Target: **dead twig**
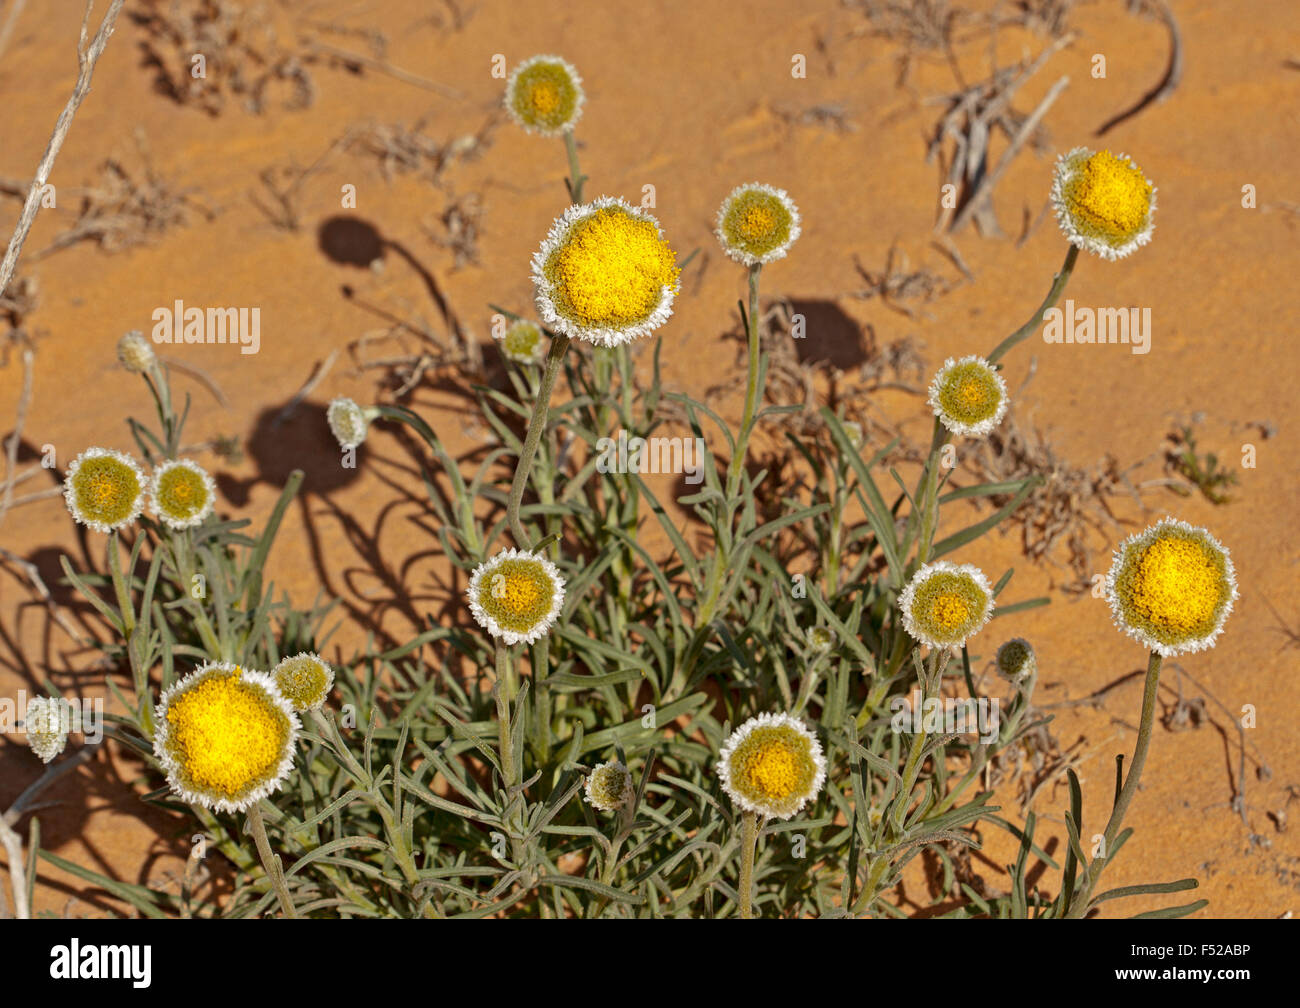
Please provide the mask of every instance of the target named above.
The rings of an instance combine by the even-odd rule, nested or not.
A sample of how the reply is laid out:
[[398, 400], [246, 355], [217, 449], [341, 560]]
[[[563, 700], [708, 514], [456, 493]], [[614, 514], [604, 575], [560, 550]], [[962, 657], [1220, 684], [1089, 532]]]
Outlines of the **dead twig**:
[[1183, 71], [1183, 46], [1180, 29], [1166, 0], [1130, 0], [1129, 11], [1156, 16], [1166, 27], [1170, 40], [1170, 53], [1164, 74], [1156, 86], [1143, 95], [1132, 107], [1112, 117], [1096, 130], [1096, 136], [1102, 136], [1117, 126], [1138, 114], [1147, 107], [1164, 101], [1170, 96], [1180, 83]]
[[43, 191], [76, 113], [88, 92], [95, 67], [106, 46], [125, 0], [112, 0], [93, 39], [88, 42], [87, 31], [94, 0], [88, 0], [79, 35], [78, 52], [78, 77], [71, 96], [57, 119], [53, 133], [35, 173], [18, 221], [0, 265], [0, 291], [6, 290], [13, 275], [22, 249], [40, 206]]

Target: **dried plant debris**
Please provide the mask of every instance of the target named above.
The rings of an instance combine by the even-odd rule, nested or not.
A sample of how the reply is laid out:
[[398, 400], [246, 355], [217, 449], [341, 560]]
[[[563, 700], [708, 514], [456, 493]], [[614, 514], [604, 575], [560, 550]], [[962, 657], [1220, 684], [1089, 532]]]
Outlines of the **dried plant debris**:
[[[1110, 506], [1111, 499], [1126, 494], [1141, 504], [1138, 493], [1127, 476], [1136, 465], [1121, 469], [1116, 459], [1108, 454], [1090, 469], [1079, 468], [1060, 456], [1046, 433], [1033, 426], [1023, 429], [1011, 414], [986, 438], [971, 442], [960, 454], [962, 465], [981, 483], [1002, 483], [1036, 475], [1042, 479], [1009, 520], [1019, 526], [1024, 554], [1035, 561], [1046, 561], [1069, 572], [1071, 579], [1059, 587], [1070, 593], [1089, 591], [1100, 561], [1094, 561], [1094, 533], [1105, 550], [1119, 524]], [[1012, 493], [988, 498], [995, 509], [1010, 503]]]
[[111, 253], [151, 243], [171, 229], [188, 225], [195, 214], [208, 221], [214, 219], [215, 211], [202, 202], [195, 187], [179, 187], [159, 174], [153, 167], [147, 146], [141, 137], [137, 135], [138, 165], [132, 168], [124, 159], [110, 158], [101, 165], [99, 178], [96, 184], [62, 193], [78, 200], [76, 222], [56, 236], [49, 246], [38, 253], [35, 258], [40, 258], [83, 241], [93, 242], [103, 251]]
[[1069, 29], [1069, 17], [1078, 0], [1018, 0], [1011, 6], [1012, 10], [1001, 19], [1000, 24], [1021, 26], [1039, 35], [1058, 38], [1066, 34]]
[[855, 255], [854, 262], [855, 268], [867, 286], [849, 296], [861, 299], [879, 298], [886, 306], [911, 318], [917, 315], [908, 302], [927, 304], [949, 292], [954, 287], [950, 281], [924, 266], [912, 270], [907, 254], [893, 244], [889, 251], [884, 269], [877, 272], [866, 268]]
[[484, 209], [482, 198], [475, 192], [452, 197], [437, 218], [436, 227], [422, 227], [426, 235], [434, 244], [453, 253], [453, 269], [458, 270], [468, 265], [479, 265], [479, 251], [478, 246]]
[[27, 320], [36, 307], [39, 295], [38, 282], [31, 275], [15, 275], [0, 296], [0, 322], [4, 325], [3, 338], [0, 342], [0, 366], [7, 366], [10, 347], [30, 343], [33, 334], [28, 329]]
[[143, 0], [131, 16], [145, 34], [139, 45], [155, 71], [157, 88], [180, 104], [193, 105], [214, 116], [220, 114], [231, 101], [237, 101], [248, 111], [259, 115], [274, 101], [289, 109], [310, 107], [316, 92], [308, 66], [312, 58], [304, 53], [288, 8], [261, 3], [238, 4], [229, 0]]
[[[1011, 105], [1017, 93], [1046, 63], [1050, 57], [1073, 41], [1073, 34], [1052, 41], [1037, 57], [1012, 67], [994, 68], [987, 79], [939, 99], [946, 108], [936, 127], [927, 151], [927, 162], [938, 160], [944, 175], [944, 183], [957, 198], [942, 206], [935, 230], [957, 231], [972, 219], [983, 236], [1002, 235], [990, 202], [995, 185], [1027, 143], [1041, 153], [1048, 149], [1048, 139], [1040, 122], [1065, 88], [1069, 79], [1062, 76], [1030, 113], [1021, 113]], [[990, 143], [999, 132], [1008, 141], [995, 166], [990, 166]]]
[[359, 152], [377, 159], [384, 177], [390, 179], [397, 175], [418, 173], [435, 185], [440, 184], [444, 171], [454, 162], [471, 160], [482, 154], [490, 144], [492, 132], [501, 120], [494, 115], [477, 133], [458, 136], [450, 139], [438, 139], [425, 132], [426, 120], [421, 119], [411, 126], [374, 122], [363, 123], [348, 130], [344, 143], [349, 152]]
[[805, 107], [785, 105], [775, 107], [774, 111], [778, 118], [791, 125], [821, 128], [838, 133], [856, 132], [858, 128], [846, 106], [841, 103], [823, 103]]
[[983, 28], [983, 19], [972, 12], [943, 0], [919, 0], [883, 2], [879, 0], [844, 0], [844, 7], [859, 12], [867, 21], [869, 26], [851, 33], [851, 37], [862, 34], [880, 37], [902, 45], [904, 50], [899, 58], [898, 82], [901, 87], [907, 83], [913, 61], [920, 55], [941, 55], [951, 61], [954, 46], [977, 36]]

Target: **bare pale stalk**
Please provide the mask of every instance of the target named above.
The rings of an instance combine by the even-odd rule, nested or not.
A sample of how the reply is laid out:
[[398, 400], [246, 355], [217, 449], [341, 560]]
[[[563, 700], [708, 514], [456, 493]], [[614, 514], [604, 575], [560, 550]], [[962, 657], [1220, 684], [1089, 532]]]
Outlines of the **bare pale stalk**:
[[111, 0], [107, 11], [92, 41], [87, 44], [87, 28], [93, 3], [88, 1], [80, 32], [78, 47], [78, 77], [71, 96], [57, 119], [54, 130], [34, 176], [17, 223], [0, 266], [0, 294], [6, 289], [14, 274], [21, 251], [41, 204], [42, 196], [55, 162], [72, 124], [72, 120], [89, 90], [94, 69], [112, 33], [124, 0]]

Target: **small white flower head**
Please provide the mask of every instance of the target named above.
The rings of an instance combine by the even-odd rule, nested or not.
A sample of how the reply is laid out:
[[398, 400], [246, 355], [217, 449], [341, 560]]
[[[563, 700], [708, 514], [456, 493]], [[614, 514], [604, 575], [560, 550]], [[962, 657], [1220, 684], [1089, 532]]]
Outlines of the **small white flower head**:
[[195, 462], [187, 459], [167, 461], [156, 469], [150, 484], [150, 501], [152, 513], [171, 528], [179, 530], [200, 525], [214, 509], [216, 494], [215, 482], [209, 474]]
[[728, 737], [721, 750], [719, 772], [722, 788], [740, 809], [776, 819], [790, 819], [820, 793], [826, 778], [826, 763], [819, 740], [800, 720], [786, 713], [763, 713], [745, 722]]
[[245, 670], [229, 663], [207, 663], [164, 691], [155, 712], [154, 750], [173, 792], [188, 803], [225, 812], [241, 812], [280, 789], [292, 768], [300, 725], [299, 717], [268, 674]]
[[815, 652], [826, 652], [831, 650], [835, 645], [837, 637], [834, 631], [827, 627], [817, 625], [806, 628], [806, 637], [809, 648]]
[[1079, 146], [1058, 159], [1052, 187], [1051, 197], [1061, 230], [1072, 245], [1111, 261], [1125, 257], [1150, 241], [1153, 231], [1157, 191], [1136, 163], [1122, 153], [1117, 157], [1108, 150], [1095, 153]]
[[539, 317], [550, 330], [611, 348], [648, 334], [666, 322], [679, 289], [680, 269], [655, 217], [619, 198], [601, 197], [589, 203], [570, 206], [554, 224], [531, 263]]
[[1022, 638], [1013, 638], [1002, 644], [996, 653], [996, 663], [998, 674], [1012, 683], [1021, 683], [1033, 675], [1037, 668], [1035, 651], [1029, 642]]
[[842, 422], [842, 426], [847, 439], [852, 447], [857, 451], [861, 451], [865, 443], [865, 438], [862, 426], [859, 422], [848, 420]]
[[117, 356], [119, 361], [126, 370], [133, 373], [143, 373], [152, 369], [156, 362], [156, 356], [152, 347], [140, 331], [132, 331], [123, 335], [119, 340], [117, 346]]
[[99, 532], [109, 533], [134, 521], [144, 507], [147, 482], [144, 472], [131, 456], [121, 452], [91, 446], [77, 456], [68, 469], [64, 484], [65, 503], [75, 520]]
[[506, 330], [500, 341], [502, 355], [512, 362], [527, 365], [539, 364], [543, 359], [545, 352], [543, 331], [534, 323], [520, 319], [513, 322]]
[[718, 211], [715, 234], [726, 254], [736, 262], [749, 266], [768, 263], [784, 257], [791, 246], [801, 235], [800, 218], [796, 205], [784, 190], [757, 183], [738, 186], [724, 200]]
[[631, 775], [623, 764], [617, 761], [609, 761], [597, 765], [586, 779], [584, 790], [584, 799], [595, 808], [604, 811], [615, 811], [631, 803], [635, 795]]
[[548, 633], [562, 606], [564, 597], [564, 582], [558, 569], [543, 555], [511, 548], [500, 552], [474, 569], [467, 591], [469, 606], [476, 622], [507, 645], [523, 642], [531, 644]]
[[331, 431], [343, 450], [355, 449], [365, 441], [368, 431], [368, 414], [352, 399], [344, 397], [337, 397], [330, 402], [327, 408], [327, 420]]
[[934, 378], [930, 386], [928, 402], [935, 415], [947, 430], [956, 435], [970, 437], [983, 437], [993, 430], [1003, 419], [1007, 410], [1009, 397], [1006, 384], [998, 370], [981, 357], [970, 355], [960, 358], [949, 358]]
[[23, 725], [29, 747], [46, 765], [64, 750], [71, 727], [71, 706], [62, 698], [37, 696], [29, 700], [24, 714]]
[[938, 561], [921, 567], [909, 581], [898, 599], [906, 632], [919, 642], [934, 648], [948, 648], [961, 645], [987, 623], [994, 609], [993, 591], [985, 575], [974, 565]]
[[271, 672], [271, 677], [282, 694], [297, 712], [306, 712], [320, 708], [332, 689], [335, 677], [332, 667], [315, 653], [303, 652], [280, 661]]
[[1124, 540], [1117, 550], [1105, 586], [1116, 626], [1148, 649], [1167, 657], [1209, 649], [1220, 633], [1238, 595], [1235, 573], [1229, 551], [1206, 530], [1167, 516], [1155, 525]]
[[536, 55], [517, 66], [507, 80], [504, 104], [512, 119], [527, 132], [549, 137], [558, 136], [572, 129], [581, 117], [585, 97], [581, 80], [575, 68], [562, 58], [552, 55]]

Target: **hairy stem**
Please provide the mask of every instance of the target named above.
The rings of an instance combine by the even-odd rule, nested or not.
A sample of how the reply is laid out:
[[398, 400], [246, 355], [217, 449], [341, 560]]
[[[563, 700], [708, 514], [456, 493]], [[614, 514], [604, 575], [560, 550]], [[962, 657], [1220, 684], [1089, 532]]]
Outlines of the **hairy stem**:
[[1141, 718], [1138, 737], [1129, 771], [1104, 832], [1104, 845], [1102, 855], [1094, 859], [1089, 866], [1083, 884], [1071, 902], [1067, 915], [1067, 919], [1079, 919], [1086, 915], [1093, 893], [1108, 862], [1128, 808], [1138, 788], [1152, 733], [1162, 659], [1160, 654], [1153, 651], [1150, 655], [1145, 683]]

